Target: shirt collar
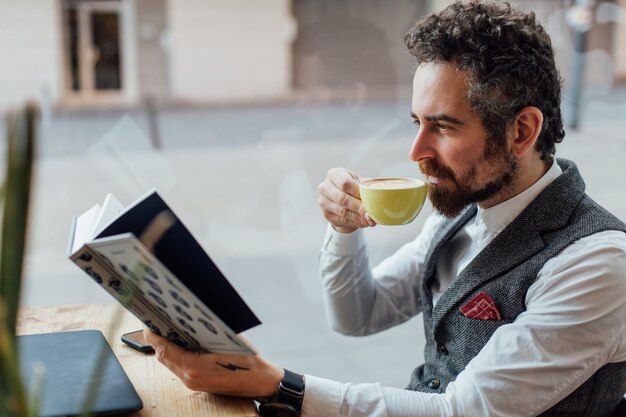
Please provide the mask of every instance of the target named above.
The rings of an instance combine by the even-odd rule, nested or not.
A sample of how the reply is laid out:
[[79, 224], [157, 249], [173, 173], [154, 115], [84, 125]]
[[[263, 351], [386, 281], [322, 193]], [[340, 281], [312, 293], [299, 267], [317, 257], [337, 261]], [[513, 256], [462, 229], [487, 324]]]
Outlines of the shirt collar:
[[487, 233], [498, 233], [504, 229], [508, 224], [514, 220], [539, 193], [559, 176], [563, 173], [555, 158], [551, 167], [540, 179], [528, 188], [519, 194], [505, 201], [487, 209], [478, 208], [475, 220], [476, 223], [484, 223]]

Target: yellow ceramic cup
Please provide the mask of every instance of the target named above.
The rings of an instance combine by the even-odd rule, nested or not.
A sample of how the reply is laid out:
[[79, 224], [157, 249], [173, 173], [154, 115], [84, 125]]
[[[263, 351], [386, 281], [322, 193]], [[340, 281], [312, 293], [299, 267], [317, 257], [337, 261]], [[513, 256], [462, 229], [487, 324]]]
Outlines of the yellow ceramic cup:
[[427, 195], [427, 183], [423, 180], [408, 178], [374, 178], [361, 181], [359, 186], [361, 199], [369, 216], [378, 224], [387, 225], [404, 225], [413, 221], [423, 206]]

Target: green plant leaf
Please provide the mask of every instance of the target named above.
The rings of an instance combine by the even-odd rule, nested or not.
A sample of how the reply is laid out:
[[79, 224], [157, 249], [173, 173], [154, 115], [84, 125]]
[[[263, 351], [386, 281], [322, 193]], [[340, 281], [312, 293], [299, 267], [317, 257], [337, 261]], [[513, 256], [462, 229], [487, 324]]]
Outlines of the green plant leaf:
[[2, 415], [23, 417], [28, 415], [28, 411], [24, 387], [22, 383], [16, 347], [16, 325], [26, 238], [32, 167], [34, 154], [36, 108], [30, 104], [24, 111], [15, 116], [10, 117], [8, 124], [7, 170], [3, 190], [2, 228], [0, 236], [0, 410]]

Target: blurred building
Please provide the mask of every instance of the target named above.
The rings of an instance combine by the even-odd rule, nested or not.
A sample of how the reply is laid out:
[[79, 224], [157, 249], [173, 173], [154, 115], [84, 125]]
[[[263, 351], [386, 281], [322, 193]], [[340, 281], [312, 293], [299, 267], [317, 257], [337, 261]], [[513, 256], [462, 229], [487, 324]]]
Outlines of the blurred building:
[[[240, 102], [262, 102], [287, 98], [341, 96], [359, 98], [410, 93], [411, 58], [402, 45], [402, 37], [418, 16], [450, 2], [443, 0], [188, 0], [0, 0], [0, 112], [27, 99], [44, 100], [55, 106], [136, 106], [146, 101], [177, 104]], [[614, 63], [611, 81], [626, 79], [626, 27], [619, 24], [620, 14], [593, 25], [588, 46], [603, 49]], [[549, 20], [573, 2], [562, 0], [528, 0], [521, 3]], [[568, 67], [566, 54], [557, 54], [563, 67]], [[569, 46], [568, 33], [562, 33], [564, 42], [561, 47]], [[567, 26], [557, 24], [557, 30], [568, 31]], [[616, 0], [626, 10], [626, 0]]]
[[56, 105], [134, 105], [147, 98], [163, 101], [178, 101], [182, 102], [261, 99], [289, 94], [292, 86], [292, 47], [296, 34], [296, 24], [291, 12], [291, 0], [83, 0], [0, 0], [0, 108], [30, 97], [39, 98], [43, 93]]

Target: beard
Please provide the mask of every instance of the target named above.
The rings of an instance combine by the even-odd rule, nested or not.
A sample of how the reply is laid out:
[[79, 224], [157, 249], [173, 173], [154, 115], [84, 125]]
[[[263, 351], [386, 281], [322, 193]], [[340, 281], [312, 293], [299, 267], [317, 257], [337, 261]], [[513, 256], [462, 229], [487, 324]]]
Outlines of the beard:
[[[428, 196], [435, 210], [449, 218], [455, 217], [466, 207], [472, 204], [487, 200], [498, 194], [512, 183], [518, 168], [516, 158], [502, 148], [495, 152], [493, 150], [484, 152], [482, 159], [471, 164], [467, 171], [457, 176], [449, 167], [432, 160], [419, 163], [420, 169], [424, 175], [436, 177], [447, 180], [438, 184], [428, 184]], [[478, 170], [488, 170], [494, 172], [492, 178], [480, 185], [477, 181]]]

